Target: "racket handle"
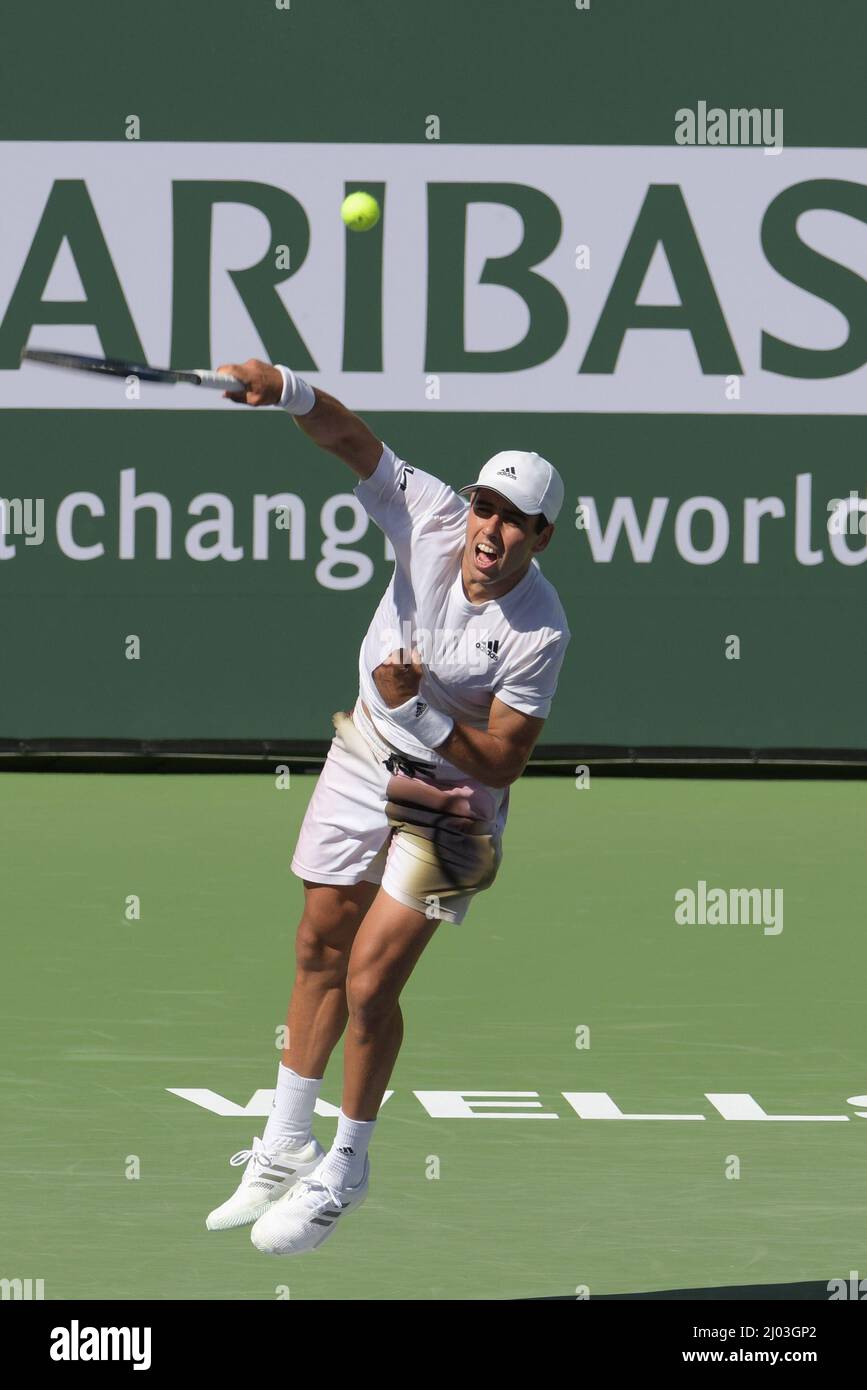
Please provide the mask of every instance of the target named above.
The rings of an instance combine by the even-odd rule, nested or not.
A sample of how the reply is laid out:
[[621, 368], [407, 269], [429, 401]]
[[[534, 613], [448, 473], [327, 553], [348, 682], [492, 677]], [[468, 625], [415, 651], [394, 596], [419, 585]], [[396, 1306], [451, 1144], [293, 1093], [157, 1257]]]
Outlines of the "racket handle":
[[228, 374], [220, 374], [209, 369], [193, 369], [199, 380], [199, 385], [206, 388], [224, 390], [245, 393], [248, 387]]

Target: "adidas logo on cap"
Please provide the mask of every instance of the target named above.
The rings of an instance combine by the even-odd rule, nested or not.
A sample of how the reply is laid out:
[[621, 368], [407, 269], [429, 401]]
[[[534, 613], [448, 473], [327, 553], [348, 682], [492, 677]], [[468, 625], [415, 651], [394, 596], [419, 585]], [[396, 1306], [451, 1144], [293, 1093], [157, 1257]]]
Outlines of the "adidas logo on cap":
[[468, 483], [457, 490], [460, 494], [473, 493], [480, 489], [488, 488], [504, 497], [526, 515], [544, 514], [548, 523], [554, 523], [563, 505], [565, 491], [562, 479], [550, 463], [536, 453], [518, 450], [502, 450], [484, 464], [475, 483]]

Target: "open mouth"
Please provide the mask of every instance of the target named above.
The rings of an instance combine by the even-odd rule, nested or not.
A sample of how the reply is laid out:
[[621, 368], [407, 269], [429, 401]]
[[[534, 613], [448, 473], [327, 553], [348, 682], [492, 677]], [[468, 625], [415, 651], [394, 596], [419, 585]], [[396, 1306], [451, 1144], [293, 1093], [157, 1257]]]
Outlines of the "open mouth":
[[487, 547], [485, 543], [477, 543], [474, 549], [474, 557], [476, 565], [482, 570], [490, 569], [496, 565], [499, 557], [493, 547]]

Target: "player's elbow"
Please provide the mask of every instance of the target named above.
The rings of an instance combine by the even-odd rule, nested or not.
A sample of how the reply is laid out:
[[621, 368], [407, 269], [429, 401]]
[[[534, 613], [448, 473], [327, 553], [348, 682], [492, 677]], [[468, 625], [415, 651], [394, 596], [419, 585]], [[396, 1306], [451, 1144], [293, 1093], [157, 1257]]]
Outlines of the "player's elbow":
[[523, 773], [526, 766], [527, 758], [522, 758], [518, 764], [513, 762], [500, 769], [496, 780], [489, 784], [498, 789], [505, 789], [518, 780]]

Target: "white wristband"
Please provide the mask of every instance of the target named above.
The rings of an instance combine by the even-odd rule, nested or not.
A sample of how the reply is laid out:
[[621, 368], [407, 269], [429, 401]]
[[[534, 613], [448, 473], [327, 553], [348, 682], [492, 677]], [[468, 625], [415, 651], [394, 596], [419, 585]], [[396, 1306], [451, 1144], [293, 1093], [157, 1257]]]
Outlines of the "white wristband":
[[292, 415], [302, 415], [308, 413], [315, 404], [315, 395], [313, 387], [302, 378], [298, 376], [288, 368], [281, 365], [275, 364], [283, 379], [283, 390], [278, 405]]
[[403, 704], [388, 710], [389, 718], [412, 735], [427, 748], [434, 749], [446, 740], [454, 727], [454, 719], [433, 708], [418, 695], [414, 695]]

